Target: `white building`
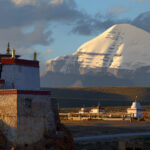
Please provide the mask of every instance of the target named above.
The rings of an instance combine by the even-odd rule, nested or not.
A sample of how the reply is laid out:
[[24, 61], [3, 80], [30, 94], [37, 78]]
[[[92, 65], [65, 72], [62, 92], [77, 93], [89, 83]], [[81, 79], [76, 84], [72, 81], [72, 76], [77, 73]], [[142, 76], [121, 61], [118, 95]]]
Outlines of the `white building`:
[[2, 131], [5, 135], [8, 141], [10, 141], [14, 146], [19, 145], [36, 143], [44, 138], [43, 136], [45, 132], [50, 133], [55, 133], [57, 127], [56, 125], [57, 119], [55, 122], [55, 104], [52, 100], [50, 91], [44, 91], [40, 90], [40, 82], [39, 65], [39, 61], [36, 60], [36, 53], [34, 53], [34, 60], [28, 60], [22, 59], [19, 55], [15, 55], [15, 49], [12, 50], [12, 55], [10, 54], [9, 43], [6, 54], [0, 54], [0, 122]]
[[127, 114], [134, 118], [139, 118], [143, 117], [144, 114], [143, 113], [145, 110], [142, 108], [141, 107], [140, 103], [135, 101], [135, 102], [132, 103], [131, 108], [128, 108], [127, 110]]
[[80, 109], [78, 113], [81, 114], [87, 113], [87, 109], [84, 107]]
[[99, 113], [104, 113], [105, 112], [104, 108], [102, 108], [99, 104], [98, 106], [91, 109], [90, 112], [91, 113], [96, 113], [94, 114]]

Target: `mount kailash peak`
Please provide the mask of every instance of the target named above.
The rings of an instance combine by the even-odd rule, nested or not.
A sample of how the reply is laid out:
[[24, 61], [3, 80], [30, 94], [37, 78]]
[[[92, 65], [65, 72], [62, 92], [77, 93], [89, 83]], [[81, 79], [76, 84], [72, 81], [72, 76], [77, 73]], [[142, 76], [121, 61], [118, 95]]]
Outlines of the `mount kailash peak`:
[[[42, 86], [76, 86], [135, 86], [139, 85], [140, 86], [150, 86], [150, 80], [146, 81], [150, 78], [150, 33], [143, 30], [134, 26], [127, 24], [118, 24], [111, 27], [101, 34], [95, 38], [85, 43], [78, 48], [76, 52], [71, 55], [62, 56], [48, 61], [47, 64], [46, 72], [41, 76], [42, 82], [41, 81]], [[143, 81], [139, 81], [140, 78]]]

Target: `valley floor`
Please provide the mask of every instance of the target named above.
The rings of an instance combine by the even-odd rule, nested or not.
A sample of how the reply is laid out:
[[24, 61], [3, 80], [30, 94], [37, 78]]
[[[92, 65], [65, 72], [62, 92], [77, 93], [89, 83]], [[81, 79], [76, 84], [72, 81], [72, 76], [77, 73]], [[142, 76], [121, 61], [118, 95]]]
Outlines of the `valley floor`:
[[[112, 121], [92, 120], [77, 121], [67, 120], [62, 120], [62, 124], [63, 123], [68, 127], [72, 134], [74, 138], [75, 139], [79, 139], [75, 137], [80, 137], [99, 136], [105, 136], [118, 134], [123, 135], [127, 133], [128, 134], [129, 132], [129, 135], [133, 133], [139, 133], [143, 132], [147, 134], [150, 130], [150, 122], [148, 121], [135, 121], [131, 122], [127, 121]], [[75, 141], [75, 145], [77, 150], [129, 150], [149, 150], [150, 143], [150, 139], [149, 136], [139, 136], [129, 137], [125, 136], [127, 137], [122, 137], [106, 139], [89, 140], [81, 141]]]
[[62, 120], [62, 124], [63, 123], [68, 127], [71, 132], [74, 138], [75, 137], [92, 136], [98, 135], [111, 134], [124, 133], [128, 133], [143, 132], [150, 131], [150, 122], [148, 121], [133, 121], [132, 123], [129, 121], [111, 121], [93, 120], [76, 121], [70, 120]]

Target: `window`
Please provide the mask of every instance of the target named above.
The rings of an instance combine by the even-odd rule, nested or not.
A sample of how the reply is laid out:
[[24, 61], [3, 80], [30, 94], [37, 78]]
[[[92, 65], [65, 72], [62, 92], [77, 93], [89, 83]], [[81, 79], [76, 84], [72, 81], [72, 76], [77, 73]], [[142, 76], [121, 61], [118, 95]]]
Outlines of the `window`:
[[32, 99], [28, 98], [26, 98], [25, 101], [25, 108], [30, 109], [32, 108]]

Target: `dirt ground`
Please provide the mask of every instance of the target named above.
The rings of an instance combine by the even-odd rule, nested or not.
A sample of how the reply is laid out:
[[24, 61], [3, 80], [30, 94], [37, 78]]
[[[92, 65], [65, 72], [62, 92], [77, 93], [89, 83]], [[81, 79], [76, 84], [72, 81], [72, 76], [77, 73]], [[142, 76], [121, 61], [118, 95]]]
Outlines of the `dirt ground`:
[[134, 121], [131, 123], [128, 121], [111, 121], [93, 120], [80, 121], [66, 120], [62, 120], [62, 124], [63, 122], [69, 129], [74, 137], [80, 137], [85, 136], [98, 135], [111, 134], [124, 133], [128, 133], [128, 132], [132, 133], [139, 132], [150, 131], [150, 122], [146, 121]]

